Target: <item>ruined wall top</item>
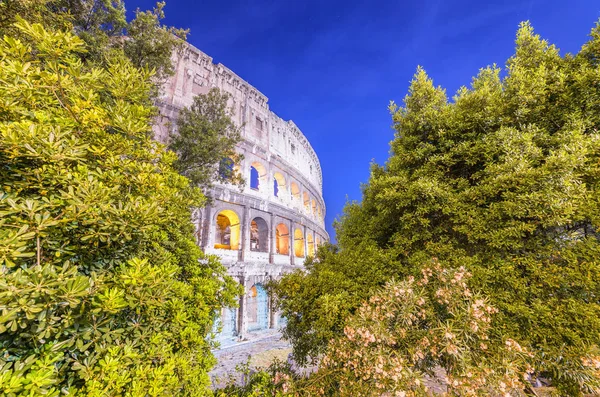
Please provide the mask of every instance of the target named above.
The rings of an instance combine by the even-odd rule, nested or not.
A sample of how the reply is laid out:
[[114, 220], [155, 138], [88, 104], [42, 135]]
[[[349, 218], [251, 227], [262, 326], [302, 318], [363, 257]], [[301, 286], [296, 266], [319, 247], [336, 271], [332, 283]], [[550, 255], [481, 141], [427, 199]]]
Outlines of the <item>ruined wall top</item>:
[[[211, 88], [217, 88], [231, 95], [230, 103], [233, 113], [234, 122], [242, 127], [242, 136], [245, 141], [263, 149], [300, 172], [322, 196], [322, 171], [317, 155], [307, 139], [293, 121], [283, 120], [270, 110], [267, 97], [224, 65], [214, 63], [212, 58], [188, 43], [183, 49], [173, 55], [175, 74], [163, 87], [162, 106], [171, 106], [175, 110], [191, 105], [194, 96], [207, 93]], [[157, 139], [165, 141], [167, 131], [157, 131]]]

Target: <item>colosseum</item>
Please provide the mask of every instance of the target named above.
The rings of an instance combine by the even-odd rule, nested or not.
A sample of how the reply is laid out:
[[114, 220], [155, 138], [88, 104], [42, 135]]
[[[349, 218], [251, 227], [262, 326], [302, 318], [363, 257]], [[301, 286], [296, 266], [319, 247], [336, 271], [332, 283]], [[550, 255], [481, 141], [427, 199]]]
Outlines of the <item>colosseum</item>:
[[266, 281], [279, 278], [282, 274], [302, 267], [306, 257], [314, 254], [316, 247], [329, 239], [324, 226], [325, 206], [322, 194], [322, 174], [318, 157], [309, 142], [292, 120], [285, 121], [270, 110], [267, 97], [223, 65], [213, 63], [212, 58], [188, 44], [185, 49], [174, 57], [175, 75], [163, 86], [163, 95], [159, 104], [162, 119], [155, 129], [155, 137], [164, 143], [168, 137], [168, 120], [173, 124], [180, 109], [191, 104], [194, 96], [204, 94], [214, 87], [229, 93], [234, 120], [242, 129], [242, 140], [236, 148], [243, 156], [243, 162], [235, 165], [247, 181], [243, 188], [226, 184], [218, 184], [207, 194], [214, 200], [204, 208], [198, 210], [195, 219], [198, 243], [205, 253], [218, 255], [230, 274], [244, 286], [245, 294], [239, 298], [239, 307], [235, 309], [224, 308], [218, 322], [218, 339], [224, 343], [245, 339], [248, 333], [279, 327], [284, 321], [273, 308], [264, 287]]

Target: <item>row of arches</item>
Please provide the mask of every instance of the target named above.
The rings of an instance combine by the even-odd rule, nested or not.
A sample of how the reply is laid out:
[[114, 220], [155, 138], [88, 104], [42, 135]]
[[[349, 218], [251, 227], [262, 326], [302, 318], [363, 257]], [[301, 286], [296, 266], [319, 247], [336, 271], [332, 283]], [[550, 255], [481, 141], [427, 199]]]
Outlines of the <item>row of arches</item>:
[[[295, 257], [314, 256], [316, 249], [322, 242], [321, 237], [310, 232], [304, 233], [302, 229], [297, 226], [293, 231], [292, 235], [286, 223], [278, 223], [275, 228], [274, 245], [275, 253], [281, 255], [290, 255], [291, 248]], [[228, 250], [240, 250], [241, 226], [239, 217], [235, 211], [226, 209], [218, 212], [215, 223], [215, 239], [214, 248]], [[250, 222], [250, 232], [249, 247], [250, 251], [261, 252], [269, 252], [269, 227], [267, 222], [261, 217], [255, 217]]]
[[240, 310], [244, 310], [242, 322], [240, 321], [238, 309], [226, 307], [222, 308], [216, 319], [213, 330], [217, 333], [217, 338], [223, 340], [233, 337], [241, 332], [249, 332], [263, 330], [274, 326], [271, 316], [272, 309], [270, 306], [267, 292], [264, 286], [260, 283], [256, 283], [246, 290], [245, 297], [240, 296]]
[[[306, 213], [312, 215], [318, 219], [324, 219], [323, 208], [317, 203], [316, 199], [311, 197], [307, 191], [301, 192], [299, 185], [295, 182], [291, 182], [288, 187], [285, 176], [280, 172], [276, 171], [273, 175], [273, 196], [278, 198], [284, 201], [288, 200], [302, 207]], [[256, 161], [251, 163], [250, 172], [250, 190], [261, 191], [269, 183], [267, 170], [261, 163]]]

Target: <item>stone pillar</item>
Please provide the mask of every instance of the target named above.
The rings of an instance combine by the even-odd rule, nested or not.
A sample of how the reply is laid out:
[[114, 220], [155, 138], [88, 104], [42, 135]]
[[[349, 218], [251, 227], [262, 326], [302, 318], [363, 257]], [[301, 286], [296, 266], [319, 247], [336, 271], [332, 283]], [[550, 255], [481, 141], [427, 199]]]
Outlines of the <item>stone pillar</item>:
[[270, 223], [271, 227], [269, 229], [269, 246], [268, 244], [269, 250], [269, 263], [271, 264], [274, 262], [276, 233], [275, 217], [274, 217], [273, 213], [270, 213]]
[[241, 239], [240, 244], [239, 253], [238, 257], [240, 262], [243, 262], [245, 257], [245, 251], [249, 250], [250, 244], [250, 233], [249, 222], [250, 224], [249, 215], [249, 206], [246, 205], [243, 210], [242, 220], [242, 224], [240, 226]]
[[240, 279], [240, 284], [244, 287], [244, 292], [239, 298], [238, 321], [237, 327], [238, 333], [238, 339], [242, 340], [246, 337], [247, 327], [247, 315], [246, 311], [247, 297], [247, 292], [246, 290], [248, 286], [246, 280], [243, 275]]
[[210, 236], [213, 229], [213, 224], [212, 220], [213, 216], [213, 207], [211, 204], [207, 204], [203, 212], [203, 220], [201, 228], [201, 240], [199, 245], [204, 252], [209, 245], [210, 243]]
[[[273, 329], [277, 327], [277, 318], [275, 309], [273, 304], [273, 300], [271, 294], [269, 294], [268, 299], [269, 319], [269, 328]], [[272, 277], [270, 277], [270, 280], [272, 280]]]
[[308, 242], [307, 227], [305, 226], [302, 227], [304, 239], [304, 257], [305, 259], [308, 255]]
[[295, 223], [292, 219], [290, 222], [290, 228], [288, 240], [289, 248], [290, 261], [290, 265], [293, 266], [295, 265], [295, 254], [294, 250], [295, 244]]
[[186, 62], [182, 57], [186, 56], [182, 54], [177, 57], [177, 63], [175, 69], [174, 83], [169, 89], [171, 96], [171, 103], [175, 103], [175, 97], [180, 97], [184, 95], [185, 73], [185, 64]]

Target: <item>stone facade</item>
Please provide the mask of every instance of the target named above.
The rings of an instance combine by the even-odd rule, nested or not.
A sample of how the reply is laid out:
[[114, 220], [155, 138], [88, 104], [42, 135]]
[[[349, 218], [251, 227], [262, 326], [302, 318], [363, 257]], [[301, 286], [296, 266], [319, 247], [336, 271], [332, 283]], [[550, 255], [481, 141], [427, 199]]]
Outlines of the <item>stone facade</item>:
[[217, 184], [209, 194], [213, 198], [212, 203], [195, 214], [198, 242], [205, 253], [220, 255], [230, 274], [245, 287], [246, 294], [240, 297], [239, 308], [234, 310], [224, 309], [220, 319], [222, 330], [220, 336], [221, 340], [243, 338], [245, 333], [278, 326], [280, 319], [272, 308], [263, 286], [269, 279], [276, 279], [286, 272], [302, 267], [306, 256], [313, 254], [317, 246], [330, 238], [324, 228], [325, 206], [322, 196], [322, 173], [317, 155], [304, 135], [292, 121], [285, 121], [269, 110], [268, 98], [223, 65], [213, 63], [212, 58], [188, 44], [183, 51], [174, 56], [175, 74], [164, 86], [162, 98], [159, 105], [162, 119], [155, 129], [155, 138], [164, 142], [168, 136], [167, 122], [175, 120], [180, 108], [191, 105], [194, 96], [204, 94], [214, 87], [229, 93], [235, 122], [242, 127], [242, 141], [237, 148], [244, 158], [241, 164], [236, 164], [247, 182], [243, 188], [226, 184]]

